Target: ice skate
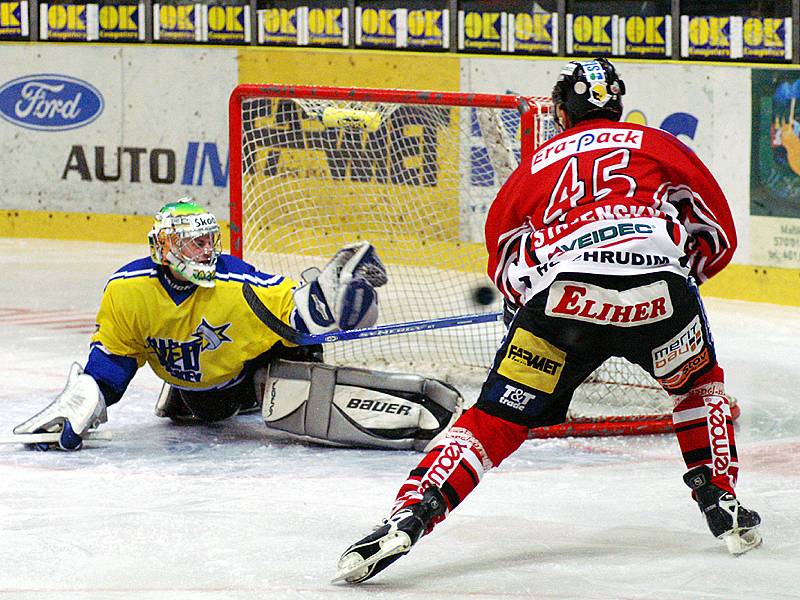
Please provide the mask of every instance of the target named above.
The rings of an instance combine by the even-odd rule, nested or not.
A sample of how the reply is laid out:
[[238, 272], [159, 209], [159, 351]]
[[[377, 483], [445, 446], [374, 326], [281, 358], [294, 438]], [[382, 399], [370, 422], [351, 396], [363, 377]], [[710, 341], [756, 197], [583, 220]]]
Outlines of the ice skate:
[[426, 531], [435, 517], [445, 513], [445, 503], [440, 491], [436, 488], [430, 487], [424, 493], [422, 501], [401, 510], [383, 522], [376, 530], [348, 548], [340, 558], [333, 582], [345, 581], [349, 583], [360, 583], [372, 577], [406, 554]]
[[176, 423], [195, 423], [199, 421], [192, 413], [182, 398], [178, 390], [165, 383], [157, 401], [154, 411], [157, 417], [167, 418]]
[[714, 536], [725, 541], [728, 550], [732, 555], [737, 556], [742, 554], [761, 545], [762, 539], [757, 529], [761, 521], [760, 516], [755, 511], [744, 508], [734, 495], [710, 483], [711, 472], [705, 465], [693, 469], [684, 475], [684, 481], [693, 491], [693, 496], [697, 502], [701, 511], [705, 515], [709, 528]]
[[237, 414], [240, 415], [247, 415], [251, 414], [260, 413], [262, 409], [262, 398], [258, 398], [240, 407]]

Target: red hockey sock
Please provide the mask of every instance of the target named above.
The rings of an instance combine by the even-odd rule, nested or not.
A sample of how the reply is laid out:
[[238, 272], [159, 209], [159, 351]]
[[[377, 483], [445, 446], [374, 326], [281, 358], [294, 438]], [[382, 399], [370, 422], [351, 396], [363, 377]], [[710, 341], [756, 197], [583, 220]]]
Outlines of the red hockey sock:
[[685, 394], [675, 397], [676, 403], [673, 413], [673, 422], [679, 445], [686, 465], [689, 469], [706, 464], [712, 471], [712, 483], [729, 492], [733, 492], [738, 474], [738, 459], [729, 402], [724, 392], [724, 371], [717, 365], [713, 370], [698, 380], [692, 390]]
[[[497, 466], [508, 456], [516, 450], [527, 437], [528, 428], [488, 414], [476, 408], [470, 408], [458, 419], [448, 433], [421, 461], [401, 487], [396, 498], [393, 513], [409, 505], [419, 502], [425, 489], [431, 486], [438, 487], [444, 497], [448, 512], [456, 507], [479, 483], [485, 471]], [[445, 518], [444, 515], [433, 522], [431, 527]]]

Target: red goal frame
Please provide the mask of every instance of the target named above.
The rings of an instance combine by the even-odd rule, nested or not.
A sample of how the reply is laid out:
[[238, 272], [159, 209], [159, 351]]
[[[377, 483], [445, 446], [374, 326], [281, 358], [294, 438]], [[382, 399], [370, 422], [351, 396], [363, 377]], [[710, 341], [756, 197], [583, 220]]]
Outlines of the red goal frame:
[[[520, 115], [520, 148], [522, 160], [533, 155], [539, 136], [535, 115], [552, 110], [549, 98], [497, 94], [344, 87], [265, 84], [241, 84], [234, 89], [229, 98], [229, 119], [230, 251], [236, 257], [243, 258], [243, 168], [242, 146], [243, 138], [242, 105], [244, 100], [258, 97], [349, 101], [492, 108], [517, 110]], [[622, 416], [572, 417], [563, 424], [533, 429], [529, 435], [533, 438], [608, 436], [613, 435], [634, 435], [668, 433], [673, 431], [672, 415], [670, 411], [658, 414]], [[731, 419], [736, 420], [742, 412], [735, 399], [730, 398]]]

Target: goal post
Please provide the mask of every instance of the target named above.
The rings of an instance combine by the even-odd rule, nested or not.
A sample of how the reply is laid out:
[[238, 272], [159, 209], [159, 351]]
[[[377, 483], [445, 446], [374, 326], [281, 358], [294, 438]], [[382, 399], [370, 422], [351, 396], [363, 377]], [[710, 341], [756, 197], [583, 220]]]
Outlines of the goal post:
[[[342, 245], [364, 239], [374, 244], [387, 267], [390, 282], [379, 290], [379, 324], [384, 325], [502, 311], [502, 304], [487, 275], [483, 227], [489, 206], [512, 169], [555, 133], [551, 102], [546, 98], [453, 92], [245, 84], [234, 89], [229, 102], [231, 251], [264, 271], [299, 279], [306, 267], [322, 267]], [[494, 319], [479, 324], [326, 344], [325, 361], [418, 372], [450, 380], [457, 385], [462, 378], [481, 383], [504, 333], [503, 324]], [[620, 359], [608, 361], [581, 386], [573, 402], [574, 415], [565, 426], [542, 431], [548, 435], [599, 435], [658, 432], [671, 430], [671, 405], [667, 396], [643, 370]]]

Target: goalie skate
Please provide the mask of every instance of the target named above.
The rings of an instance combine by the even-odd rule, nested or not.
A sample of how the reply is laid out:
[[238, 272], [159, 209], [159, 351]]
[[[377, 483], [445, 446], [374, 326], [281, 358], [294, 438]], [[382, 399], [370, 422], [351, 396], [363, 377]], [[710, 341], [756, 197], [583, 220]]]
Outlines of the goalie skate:
[[694, 468], [684, 475], [685, 482], [693, 491], [693, 495], [701, 511], [706, 518], [709, 528], [714, 536], [724, 541], [730, 554], [737, 556], [756, 548], [762, 544], [762, 539], [757, 529], [761, 521], [760, 516], [755, 511], [744, 508], [734, 495], [710, 483], [710, 471], [706, 465]]
[[387, 519], [373, 532], [348, 548], [339, 560], [333, 582], [345, 581], [349, 583], [360, 583], [372, 577], [406, 554], [410, 549], [428, 530], [434, 518], [445, 513], [445, 504], [440, 492], [435, 488], [428, 488], [424, 493], [422, 501], [401, 510]]
[[[29, 433], [14, 434], [10, 436], [4, 436], [0, 437], [0, 444], [18, 444], [35, 445], [42, 444], [46, 445], [51, 444], [57, 444], [61, 438], [61, 431], [53, 432]], [[80, 437], [84, 441], [109, 441], [113, 438], [110, 431], [99, 431], [95, 429], [89, 429]]]

